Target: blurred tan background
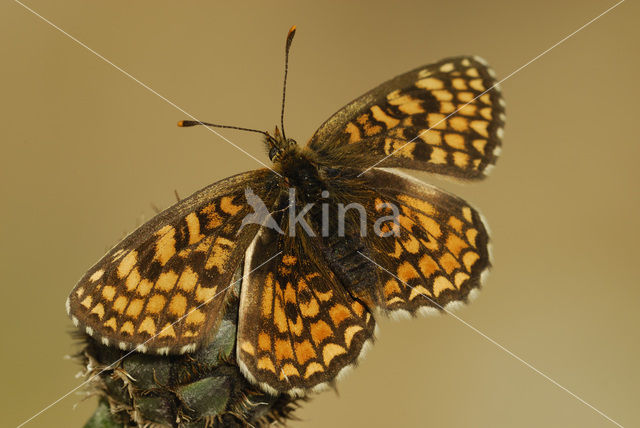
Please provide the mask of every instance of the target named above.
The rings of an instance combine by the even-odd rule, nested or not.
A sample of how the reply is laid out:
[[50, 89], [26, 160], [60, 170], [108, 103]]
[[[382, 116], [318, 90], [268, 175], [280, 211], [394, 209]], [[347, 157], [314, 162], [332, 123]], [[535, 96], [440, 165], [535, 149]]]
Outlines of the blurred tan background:
[[[457, 315], [621, 424], [639, 426], [640, 283], [638, 269], [640, 250], [640, 145], [638, 140], [639, 6], [629, 0], [502, 84], [508, 111], [503, 155], [488, 181], [464, 187], [415, 174], [463, 196], [483, 211], [493, 231], [495, 267], [480, 298]], [[75, 351], [64, 307], [66, 295], [86, 270], [129, 230], [152, 216], [151, 203], [163, 208], [174, 202], [173, 189], [185, 196], [210, 183], [260, 164], [204, 129], [178, 129], [174, 123], [186, 116], [14, 2], [0, 4], [1, 109], [0, 228], [1, 309], [0, 404], [4, 426], [16, 426], [79, 384], [74, 375], [80, 367], [62, 357]], [[502, 78], [613, 5], [614, 1], [458, 2], [247, 2], [227, 7], [213, 1], [59, 2], [28, 0], [27, 5], [199, 119], [271, 130], [279, 119], [284, 37], [291, 24], [299, 25], [292, 52], [287, 111], [287, 133], [304, 143], [324, 119], [345, 103], [392, 76], [443, 57], [469, 53], [484, 56]], [[398, 322], [381, 321], [379, 341], [358, 369], [339, 385], [340, 396], [325, 392], [301, 409], [294, 427], [406, 426], [453, 427], [603, 427], [616, 426], [455, 319], [451, 316]], [[71, 395], [26, 425], [36, 427], [80, 427], [96, 404]], [[268, 162], [258, 137], [251, 134], [220, 131], [243, 149]]]

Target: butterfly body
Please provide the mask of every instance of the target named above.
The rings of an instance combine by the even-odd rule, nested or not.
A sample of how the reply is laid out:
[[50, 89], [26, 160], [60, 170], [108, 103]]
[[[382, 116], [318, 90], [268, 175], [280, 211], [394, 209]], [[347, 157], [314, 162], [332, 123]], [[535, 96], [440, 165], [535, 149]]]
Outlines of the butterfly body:
[[[480, 214], [463, 200], [394, 169], [411, 168], [470, 181], [484, 178], [499, 156], [504, 123], [504, 103], [487, 63], [475, 56], [449, 58], [402, 74], [349, 103], [322, 124], [308, 143], [302, 147], [278, 132], [266, 135], [274, 171], [263, 169], [236, 175], [208, 186], [159, 214], [111, 250], [81, 278], [66, 303], [73, 322], [105, 345], [161, 354], [190, 353], [206, 344], [217, 330], [225, 310], [238, 310], [236, 360], [246, 377], [269, 393], [301, 394], [326, 386], [357, 361], [374, 338], [375, 315], [413, 315], [435, 313], [463, 304], [479, 289], [490, 265], [488, 232]], [[242, 269], [239, 308], [225, 309], [227, 290], [234, 285], [233, 274]]]

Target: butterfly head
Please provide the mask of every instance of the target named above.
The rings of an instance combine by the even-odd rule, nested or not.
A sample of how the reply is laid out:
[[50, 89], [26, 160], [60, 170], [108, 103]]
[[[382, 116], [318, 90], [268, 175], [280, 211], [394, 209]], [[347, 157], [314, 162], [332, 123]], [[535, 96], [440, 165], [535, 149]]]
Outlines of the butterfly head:
[[284, 154], [296, 149], [297, 143], [293, 138], [286, 138], [284, 134], [280, 132], [279, 128], [276, 125], [273, 135], [267, 133], [264, 138], [264, 141], [268, 149], [269, 158], [272, 162], [277, 163], [282, 159]]

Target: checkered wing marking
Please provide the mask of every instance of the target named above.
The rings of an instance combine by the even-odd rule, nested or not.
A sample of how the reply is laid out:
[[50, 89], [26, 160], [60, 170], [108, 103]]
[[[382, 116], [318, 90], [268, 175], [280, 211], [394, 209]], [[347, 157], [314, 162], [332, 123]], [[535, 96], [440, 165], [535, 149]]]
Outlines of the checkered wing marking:
[[132, 233], [103, 257], [78, 283], [68, 299], [68, 309], [73, 321], [104, 344], [113, 344], [123, 349], [149, 350], [160, 353], [179, 353], [193, 351], [208, 338], [219, 322], [225, 291], [247, 248], [257, 232], [257, 225], [250, 225], [239, 231], [243, 217], [252, 211], [244, 196], [245, 188], [250, 187], [267, 202], [272, 197], [267, 184], [273, 175], [267, 170], [259, 170], [234, 176], [211, 185], [164, 211]]
[[[249, 379], [271, 393], [284, 392], [298, 395], [309, 389], [321, 389], [336, 378], [342, 370], [356, 362], [373, 334], [375, 322], [370, 312], [358, 301], [353, 299], [338, 282], [335, 276], [321, 260], [313, 241], [277, 235], [272, 231], [263, 228], [254, 246], [248, 253], [245, 266], [245, 281], [242, 286], [237, 347], [237, 359], [243, 371]], [[255, 269], [279, 251], [282, 252], [270, 262]]]
[[402, 167], [423, 170], [469, 180], [483, 178], [493, 166], [499, 154], [504, 124], [504, 104], [498, 87], [489, 90], [495, 83], [493, 72], [481, 58], [464, 56], [445, 59], [437, 63], [421, 67], [390, 80], [346, 105], [323, 124], [309, 142], [309, 147], [327, 159], [327, 163], [337, 165], [353, 162], [353, 157], [360, 157], [363, 164], [373, 164], [381, 160], [380, 167]]
[[390, 207], [390, 203], [398, 208], [397, 221], [389, 220], [382, 225], [382, 232], [390, 232], [394, 226], [398, 228], [399, 235], [385, 237], [374, 235], [368, 240], [371, 259], [395, 276], [383, 273], [379, 276], [384, 302], [380, 305], [391, 313], [426, 313], [444, 308], [451, 303], [466, 302], [471, 291], [480, 287], [482, 275], [490, 266], [488, 233], [479, 213], [461, 199], [399, 173], [373, 169], [364, 175], [378, 191], [378, 196], [368, 209], [377, 218], [396, 215]]

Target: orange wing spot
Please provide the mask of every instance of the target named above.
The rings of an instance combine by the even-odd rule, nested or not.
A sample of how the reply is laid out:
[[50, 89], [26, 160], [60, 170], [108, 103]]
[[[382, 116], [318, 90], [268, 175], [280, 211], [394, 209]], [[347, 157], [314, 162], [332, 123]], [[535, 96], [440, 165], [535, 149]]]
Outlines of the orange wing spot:
[[458, 116], [456, 116], [449, 119], [449, 124], [453, 130], [460, 132], [465, 132], [467, 131], [469, 126], [469, 122], [466, 118]]
[[205, 237], [200, 231], [200, 223], [198, 218], [196, 214], [192, 212], [185, 217], [185, 223], [186, 221], [189, 237], [189, 245], [192, 245], [200, 241]]
[[212, 288], [207, 287], [203, 287], [199, 284], [196, 289], [195, 297], [196, 301], [201, 303], [208, 302], [214, 298], [216, 294], [217, 286], [211, 287]]
[[236, 215], [242, 208], [242, 206], [233, 204], [233, 198], [228, 196], [225, 196], [221, 198], [220, 203], [220, 208], [223, 212], [232, 216]]
[[388, 307], [396, 303], [402, 303], [406, 302], [401, 298], [396, 296], [386, 301], [386, 304]]
[[351, 314], [347, 307], [341, 304], [337, 304], [332, 307], [329, 311], [330, 316], [335, 326], [339, 326], [340, 323], [351, 316]]
[[364, 127], [364, 129], [366, 136], [371, 136], [379, 134], [384, 130], [381, 126], [377, 125], [372, 126], [372, 125], [368, 123]]
[[458, 113], [465, 116], [476, 116], [477, 112], [477, 106], [474, 104], [460, 104], [458, 108]]
[[351, 343], [356, 333], [363, 330], [362, 326], [357, 325], [353, 325], [345, 329], [344, 337], [345, 339], [345, 343], [348, 349], [351, 345]]
[[90, 279], [91, 282], [95, 282], [99, 280], [103, 275], [104, 273], [104, 269], [100, 269], [92, 274], [89, 279]]
[[175, 245], [176, 244], [175, 235], [176, 229], [170, 226], [166, 226], [156, 233], [159, 238], [156, 243], [155, 248], [154, 260], [158, 260], [163, 266], [176, 254], [176, 250]]
[[465, 266], [468, 272], [471, 272], [472, 267], [479, 258], [480, 258], [478, 254], [472, 251], [468, 251], [463, 255], [462, 259]]
[[271, 351], [271, 339], [267, 333], [261, 332], [258, 337], [258, 348], [264, 351]]
[[459, 167], [460, 168], [464, 168], [467, 166], [470, 159], [468, 154], [465, 153], [460, 151], [457, 151], [453, 153], [453, 158], [455, 165]]
[[[251, 355], [255, 355], [255, 350], [253, 346], [250, 342], [246, 341], [243, 341], [243, 342], [240, 348], [241, 348], [241, 350]], [[267, 359], [270, 361], [268, 358], [269, 357], [264, 357]], [[272, 370], [275, 372], [275, 369]]]
[[121, 314], [123, 313], [127, 305], [128, 301], [128, 299], [124, 296], [119, 296], [115, 301], [113, 304], [112, 309]]
[[450, 102], [441, 102], [439, 111], [442, 113], [449, 114], [455, 111], [456, 109], [456, 107]]
[[489, 121], [492, 120], [492, 110], [490, 107], [486, 107], [480, 110], [480, 112], [481, 116]]
[[299, 308], [302, 315], [308, 318], [315, 317], [319, 312], [319, 305], [316, 299], [312, 297], [308, 303], [299, 302]]
[[143, 307], [144, 301], [140, 299], [133, 299], [128, 306], [126, 311], [126, 315], [132, 318], [137, 318], [140, 313], [141, 312]]
[[450, 101], [453, 99], [453, 95], [450, 91], [446, 90], [434, 90], [430, 93], [439, 101]]
[[484, 120], [473, 120], [470, 125], [473, 130], [482, 136], [486, 138], [489, 136], [488, 133], [487, 127], [488, 127], [489, 122]]
[[100, 303], [99, 303], [91, 310], [91, 314], [96, 314], [100, 320], [102, 320], [104, 316], [105, 311], [104, 306]]
[[479, 100], [483, 103], [487, 105], [491, 105], [491, 101], [490, 96], [487, 92], [479, 97]]
[[310, 325], [310, 329], [311, 335], [313, 340], [316, 345], [319, 344], [328, 337], [332, 336], [333, 332], [330, 326], [324, 321], [321, 320], [317, 322]]
[[284, 333], [288, 331], [287, 319], [284, 310], [280, 296], [279, 295], [275, 297], [273, 317], [274, 322], [280, 333]]
[[405, 283], [412, 279], [419, 278], [419, 275], [415, 268], [407, 261], [406, 261], [400, 265], [397, 270], [397, 273], [400, 280]]
[[432, 77], [429, 77], [416, 81], [415, 85], [416, 87], [425, 89], [430, 91], [435, 90], [439, 90], [444, 88], [444, 83], [439, 79]]
[[282, 263], [286, 265], [291, 266], [295, 265], [297, 261], [297, 258], [294, 256], [290, 255], [286, 255], [282, 257]]
[[362, 313], [363, 315], [365, 309], [363, 305], [358, 302], [354, 300], [351, 305], [351, 306], [353, 310], [358, 316], [362, 316]]
[[270, 371], [275, 374], [276, 372], [274, 365], [271, 359], [270, 358], [265, 356], [265, 357], [260, 358], [257, 363], [257, 368]]
[[185, 337], [193, 337], [197, 335], [197, 333], [191, 330], [188, 330], [183, 333], [184, 338]]
[[378, 105], [373, 105], [370, 110], [374, 119], [379, 122], [383, 122], [388, 129], [396, 127], [401, 121], [390, 116], [381, 109]]
[[295, 343], [295, 353], [299, 364], [302, 365], [310, 359], [316, 358], [317, 355], [312, 344], [307, 340], [299, 343]]
[[471, 77], [479, 77], [479, 74], [477, 69], [475, 68], [470, 68], [466, 70], [466, 74]]
[[332, 343], [328, 343], [330, 344], [325, 345], [323, 349], [323, 357], [324, 363], [327, 367], [329, 365], [333, 358], [346, 353], [346, 350], [342, 346]]
[[450, 147], [461, 150], [465, 149], [465, 141], [463, 136], [459, 134], [450, 133], [446, 133], [444, 137], [445, 141]]
[[451, 81], [453, 87], [458, 90], [467, 90], [468, 88], [465, 79], [460, 78], [456, 78]]
[[156, 333], [156, 328], [155, 323], [152, 318], [148, 317], [144, 317], [146, 318], [143, 320], [138, 328], [138, 332], [145, 332], [150, 336], [154, 336]]
[[145, 296], [149, 293], [153, 286], [152, 282], [146, 279], [142, 279], [138, 284], [136, 292], [137, 292], [137, 294], [141, 296]]
[[449, 220], [448, 221], [448, 225], [456, 231], [456, 232], [461, 233], [462, 231], [463, 226], [463, 222], [461, 220], [454, 216], [450, 216]]
[[179, 288], [186, 292], [193, 290], [198, 280], [198, 276], [188, 265], [181, 274], [179, 279], [177, 283], [178, 288]]
[[166, 325], [162, 328], [158, 334], [159, 339], [160, 338], [167, 337], [171, 337], [175, 338], [177, 336], [173, 327], [170, 323], [166, 323]]
[[78, 298], [79, 298], [83, 295], [84, 291], [84, 287], [79, 287], [76, 291], [75, 293]]
[[296, 293], [291, 283], [289, 282], [288, 281], [284, 292], [284, 299], [285, 303], [296, 303]]
[[412, 288], [409, 298], [410, 301], [414, 299], [418, 296], [428, 297], [432, 297], [432, 296], [431, 292], [421, 285]]
[[207, 217], [208, 221], [206, 227], [210, 229], [214, 229], [218, 227], [222, 224], [222, 219], [216, 211], [214, 203], [202, 208], [201, 213]]
[[455, 276], [454, 280], [456, 288], [458, 288], [459, 290], [463, 283], [469, 279], [469, 275], [463, 272], [458, 272]]
[[275, 351], [275, 358], [279, 361], [285, 359], [294, 359], [293, 350], [291, 344], [288, 340], [276, 340], [274, 345]]
[[446, 125], [445, 117], [447, 117], [443, 114], [437, 113], [430, 113], [427, 115], [427, 119], [429, 126], [429, 128], [434, 129], [446, 129], [447, 123]]
[[419, 214], [417, 216], [421, 224], [430, 235], [436, 238], [440, 237], [442, 232], [440, 226], [433, 218]]
[[450, 233], [445, 244], [447, 248], [456, 258], [459, 257], [460, 253], [463, 249], [468, 248], [468, 245], [463, 239], [452, 233]]
[[280, 379], [282, 380], [289, 377], [294, 376], [300, 376], [300, 374], [296, 367], [292, 364], [291, 363], [287, 363], [282, 367], [280, 375]]
[[86, 308], [88, 309], [91, 307], [92, 301], [92, 296], [89, 295], [85, 297], [85, 298], [80, 304]]
[[445, 150], [436, 147], [432, 150], [429, 162], [436, 164], [443, 164], [447, 163], [446, 156], [447, 154]]
[[424, 277], [428, 278], [434, 273], [440, 269], [438, 265], [433, 258], [426, 254], [420, 258], [418, 265]]
[[121, 261], [118, 266], [117, 271], [118, 277], [123, 278], [126, 276], [137, 262], [137, 251], [130, 251]]
[[273, 273], [269, 272], [266, 277], [265, 284], [263, 289], [261, 302], [262, 314], [267, 319], [271, 314], [272, 307], [273, 303]]
[[477, 229], [470, 228], [472, 229], [467, 230], [466, 235], [468, 242], [474, 247], [476, 247], [476, 238], [478, 234], [478, 233]]
[[439, 276], [435, 278], [433, 285], [433, 292], [436, 298], [437, 297], [445, 290], [448, 289], [455, 290], [455, 288], [453, 284], [452, 284], [450, 280], [443, 276]]
[[307, 367], [306, 371], [305, 372], [304, 378], [307, 379], [313, 375], [314, 374], [320, 372], [320, 373], [324, 372], [324, 367], [320, 364], [316, 362], [311, 362]]
[[133, 335], [134, 333], [134, 327], [131, 321], [126, 321], [122, 326], [120, 329], [120, 332], [124, 334]]
[[225, 238], [217, 237], [215, 241], [211, 254], [206, 263], [205, 268], [210, 269], [215, 266], [220, 273], [225, 272], [225, 268], [228, 260], [231, 255], [230, 247], [231, 249], [233, 245], [233, 242]]
[[198, 325], [202, 324], [205, 320], [206, 319], [204, 313], [198, 309], [193, 309], [188, 312], [188, 313], [186, 317], [186, 323], [192, 325]]
[[172, 299], [169, 305], [169, 311], [173, 314], [179, 317], [183, 315], [186, 311], [187, 299], [181, 294], [176, 294]]
[[405, 241], [404, 239], [402, 242], [405, 248], [409, 253], [414, 254], [418, 253], [420, 249], [420, 244], [418, 240], [412, 235], [408, 234]]
[[461, 266], [459, 262], [449, 252], [445, 252], [439, 260], [440, 264], [445, 271], [450, 275], [453, 271]]
[[141, 278], [137, 266], [130, 271], [130, 272], [127, 277], [125, 284], [128, 291], [131, 292], [136, 289]]
[[146, 312], [153, 314], [159, 313], [164, 308], [166, 301], [165, 297], [158, 294], [154, 294], [148, 301], [146, 308]]
[[463, 217], [469, 222], [471, 223], [472, 221], [472, 212], [470, 208], [468, 207], [463, 207], [462, 210]]
[[329, 300], [333, 297], [333, 292], [332, 290], [328, 290], [328, 291], [323, 293], [321, 292], [316, 291], [316, 294], [318, 298], [321, 302], [325, 302]]
[[422, 212], [427, 215], [431, 215], [435, 214], [435, 209], [433, 205], [426, 201], [420, 199], [405, 195], [398, 195], [398, 199], [410, 205], [414, 208]]
[[360, 130], [359, 129], [354, 123], [350, 122], [349, 122], [345, 128], [345, 132], [349, 134], [349, 138], [348, 142], [349, 144], [357, 142], [361, 140]]
[[424, 113], [425, 111], [422, 106], [420, 100], [417, 100], [408, 95], [404, 95], [400, 96], [398, 89], [387, 96], [387, 101], [392, 105], [397, 106], [400, 111], [406, 114], [410, 115]]
[[393, 279], [389, 279], [386, 283], [384, 287], [384, 293], [385, 297], [389, 298], [392, 295], [396, 293], [401, 293], [401, 290], [397, 281]]
[[423, 132], [419, 134], [419, 138], [428, 144], [433, 145], [440, 145], [442, 141], [441, 132], [436, 130], [428, 130], [425, 132]]
[[297, 336], [299, 336], [303, 333], [304, 327], [304, 326], [301, 318], [299, 314], [295, 322], [291, 319], [289, 319], [289, 323], [291, 331]]
[[478, 151], [484, 155], [484, 148], [487, 144], [487, 140], [477, 139], [479, 140], [473, 140], [473, 142], [471, 143], [476, 149]]
[[459, 92], [458, 95], [458, 100], [464, 103], [466, 103], [471, 102], [474, 98], [474, 96], [472, 92], [468, 92], [464, 91], [466, 92]]
[[157, 280], [155, 285], [156, 289], [163, 290], [161, 291], [169, 292], [173, 289], [178, 278], [178, 274], [173, 271], [168, 271], [160, 274]]
[[111, 317], [110, 319], [105, 322], [104, 322], [103, 326], [106, 327], [111, 328], [114, 332], [117, 331], [117, 324], [116, 319], [115, 317]]
[[401, 245], [396, 239], [395, 244], [395, 249], [394, 253], [387, 253], [388, 255], [393, 257], [397, 259], [403, 254], [403, 250]]

